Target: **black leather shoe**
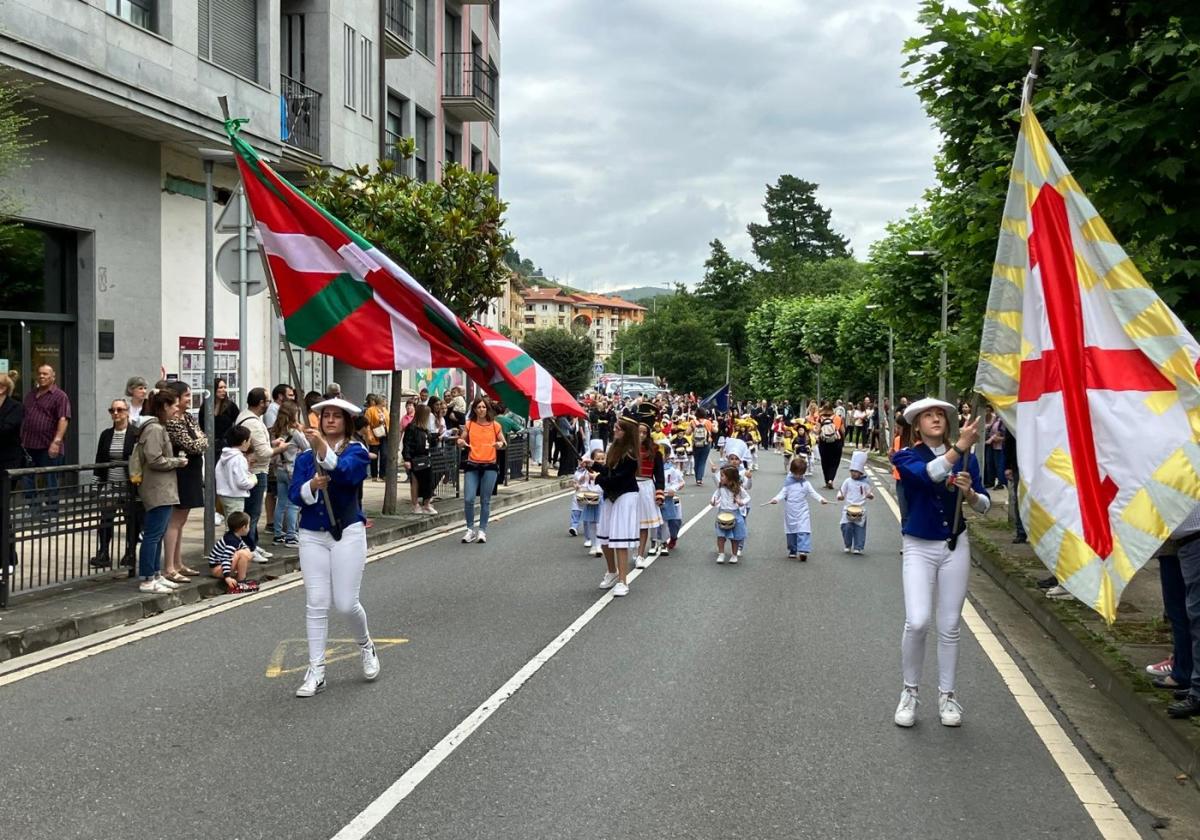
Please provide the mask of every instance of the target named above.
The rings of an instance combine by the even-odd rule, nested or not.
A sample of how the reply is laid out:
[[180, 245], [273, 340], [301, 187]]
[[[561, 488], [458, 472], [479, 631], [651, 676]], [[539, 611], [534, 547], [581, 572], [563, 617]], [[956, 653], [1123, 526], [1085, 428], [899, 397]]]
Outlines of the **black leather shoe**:
[[1153, 686], [1158, 689], [1174, 691], [1181, 690], [1189, 690], [1191, 686], [1178, 683], [1171, 676], [1167, 675], [1162, 677], [1153, 677], [1151, 681]]
[[1190, 689], [1181, 689], [1173, 692], [1173, 699], [1177, 701], [1181, 701], [1187, 699], [1190, 694]]
[[93, 557], [88, 561], [88, 565], [93, 568], [110, 568], [112, 564], [110, 557], [106, 554], [101, 553]]
[[1058, 579], [1054, 576], [1050, 576], [1050, 577], [1039, 580], [1037, 585], [1039, 589], [1049, 589], [1058, 585]]
[[1168, 715], [1172, 718], [1180, 719], [1185, 718], [1189, 718], [1200, 714], [1200, 698], [1190, 694], [1187, 698], [1171, 704], [1168, 708]]

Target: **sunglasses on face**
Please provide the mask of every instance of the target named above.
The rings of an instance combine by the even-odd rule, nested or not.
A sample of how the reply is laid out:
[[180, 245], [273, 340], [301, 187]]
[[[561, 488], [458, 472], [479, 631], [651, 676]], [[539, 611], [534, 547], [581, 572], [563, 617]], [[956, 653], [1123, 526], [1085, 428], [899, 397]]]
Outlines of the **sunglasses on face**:
[[111, 408], [108, 410], [110, 414], [127, 413], [129, 409], [121, 408], [114, 409]]

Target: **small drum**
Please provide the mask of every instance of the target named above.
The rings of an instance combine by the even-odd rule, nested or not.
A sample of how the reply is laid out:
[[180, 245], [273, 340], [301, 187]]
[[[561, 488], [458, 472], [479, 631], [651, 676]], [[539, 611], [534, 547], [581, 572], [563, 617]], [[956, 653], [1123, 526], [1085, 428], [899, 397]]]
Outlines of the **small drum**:
[[718, 528], [724, 531], [732, 531], [736, 527], [737, 521], [735, 512], [729, 511], [720, 511], [717, 515], [716, 519]]
[[580, 504], [593, 505], [598, 505], [600, 502], [600, 496], [599, 492], [593, 491], [582, 491], [577, 494], [577, 500]]
[[851, 522], [858, 523], [863, 520], [864, 512], [864, 506], [860, 504], [851, 504], [846, 506], [845, 513], [846, 511], [847, 519]]

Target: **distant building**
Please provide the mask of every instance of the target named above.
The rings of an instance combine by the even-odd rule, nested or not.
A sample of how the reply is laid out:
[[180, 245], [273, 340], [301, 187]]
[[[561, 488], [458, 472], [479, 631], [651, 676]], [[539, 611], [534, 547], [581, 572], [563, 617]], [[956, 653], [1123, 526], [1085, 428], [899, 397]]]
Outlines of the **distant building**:
[[646, 311], [644, 307], [615, 296], [580, 293], [569, 293], [557, 288], [531, 288], [522, 292], [524, 303], [524, 330], [552, 328], [585, 330], [594, 341], [597, 360], [604, 361], [612, 354], [618, 333], [632, 324], [642, 324]]

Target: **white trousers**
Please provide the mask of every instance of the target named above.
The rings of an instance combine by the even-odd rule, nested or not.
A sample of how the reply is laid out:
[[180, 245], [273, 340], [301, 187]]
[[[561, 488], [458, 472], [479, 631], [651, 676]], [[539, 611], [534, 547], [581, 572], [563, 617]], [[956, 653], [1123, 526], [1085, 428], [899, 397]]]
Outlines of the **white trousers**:
[[370, 641], [366, 613], [359, 600], [359, 591], [364, 569], [367, 546], [364, 523], [355, 523], [345, 529], [341, 540], [336, 542], [328, 532], [300, 529], [299, 534], [299, 553], [306, 598], [306, 626], [310, 665], [324, 664], [328, 627], [330, 605], [348, 618], [354, 638], [362, 646]]
[[903, 679], [906, 686], [918, 687], [922, 675], [928, 626], [936, 611], [939, 691], [950, 692], [955, 690], [961, 612], [966, 597], [970, 567], [968, 538], [965, 531], [959, 538], [955, 549], [952, 553], [944, 542], [904, 536], [902, 577], [906, 618], [901, 647]]

